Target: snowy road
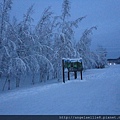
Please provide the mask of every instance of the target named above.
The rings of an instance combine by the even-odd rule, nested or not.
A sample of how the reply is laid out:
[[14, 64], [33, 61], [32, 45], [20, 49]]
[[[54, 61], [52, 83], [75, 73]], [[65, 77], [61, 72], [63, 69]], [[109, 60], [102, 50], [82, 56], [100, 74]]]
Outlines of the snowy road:
[[116, 115], [120, 115], [120, 65], [116, 65], [103, 69], [99, 69], [87, 70], [87, 71], [83, 73], [83, 79], [82, 81], [78, 79], [76, 80], [67, 81], [65, 84], [63, 83], [48, 84], [48, 85], [34, 87], [23, 89], [9, 91], [8, 93], [1, 93], [0, 96], [0, 114], [3, 115], [65, 115]]

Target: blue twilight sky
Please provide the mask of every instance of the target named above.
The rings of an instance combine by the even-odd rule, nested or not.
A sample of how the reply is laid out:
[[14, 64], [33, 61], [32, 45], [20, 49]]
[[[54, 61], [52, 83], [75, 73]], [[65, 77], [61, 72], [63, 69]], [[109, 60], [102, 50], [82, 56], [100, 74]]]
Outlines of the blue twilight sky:
[[[107, 49], [108, 55], [107, 57], [109, 58], [113, 58], [120, 57], [120, 0], [70, 0], [71, 6], [71, 19], [73, 20], [79, 17], [86, 16], [88, 16], [80, 23], [80, 27], [76, 29], [76, 41], [80, 39], [81, 35], [84, 30], [93, 26], [97, 26], [98, 27], [97, 31], [95, 30], [93, 31], [92, 40], [91, 49], [94, 50], [96, 49], [98, 45], [101, 45]], [[63, 0], [13, 0], [13, 5], [11, 13], [12, 16], [16, 16], [19, 22], [20, 21], [22, 20], [23, 15], [32, 4], [34, 4], [34, 11], [33, 16], [34, 20], [34, 24], [36, 24], [39, 20], [44, 9], [48, 7], [49, 6], [51, 6], [51, 9], [55, 15], [60, 15], [61, 13], [61, 8]]]

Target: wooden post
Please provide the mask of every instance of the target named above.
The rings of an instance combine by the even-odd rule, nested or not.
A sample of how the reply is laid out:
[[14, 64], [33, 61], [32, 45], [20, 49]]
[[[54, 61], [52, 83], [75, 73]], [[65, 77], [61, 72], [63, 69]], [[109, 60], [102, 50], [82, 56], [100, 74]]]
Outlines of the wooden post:
[[76, 80], [77, 78], [77, 71], [74, 71], [74, 76]]
[[68, 80], [70, 80], [70, 72], [68, 70]]
[[63, 81], [65, 84], [65, 80], [64, 69], [64, 60], [62, 60], [62, 67], [63, 77]]
[[81, 81], [82, 79], [82, 69], [80, 72], [81, 76]]

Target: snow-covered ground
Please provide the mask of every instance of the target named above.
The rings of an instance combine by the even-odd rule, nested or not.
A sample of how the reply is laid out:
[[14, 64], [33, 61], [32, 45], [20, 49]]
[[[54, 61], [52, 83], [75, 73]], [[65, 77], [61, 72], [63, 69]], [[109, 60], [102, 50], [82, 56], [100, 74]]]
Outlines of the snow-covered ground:
[[0, 115], [65, 115], [116, 115], [120, 115], [120, 65], [114, 65], [103, 69], [94, 69], [88, 70], [83, 73], [83, 81], [78, 78], [79, 79], [75, 80], [66, 81], [66, 83], [61, 83], [63, 82], [49, 84], [37, 85], [33, 87], [21, 88], [0, 93]]

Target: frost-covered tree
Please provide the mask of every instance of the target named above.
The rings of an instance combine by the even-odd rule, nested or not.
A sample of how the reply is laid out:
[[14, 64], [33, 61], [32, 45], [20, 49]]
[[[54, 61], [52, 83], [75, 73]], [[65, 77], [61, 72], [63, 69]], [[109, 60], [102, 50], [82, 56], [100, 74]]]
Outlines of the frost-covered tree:
[[99, 56], [94, 52], [90, 52], [90, 62], [91, 68], [96, 68], [97, 67], [99, 62], [98, 63], [99, 59]]
[[55, 54], [54, 52], [55, 60], [54, 58], [55, 74], [54, 72], [55, 77], [60, 78], [61, 74], [61, 62], [62, 58], [71, 58], [76, 57], [77, 53], [76, 55], [76, 49], [75, 49], [73, 44], [74, 34], [74, 28], [78, 27], [78, 25], [80, 22], [84, 17], [81, 17], [73, 21], [69, 21], [70, 15], [71, 17], [70, 12], [70, 1], [68, 0], [64, 0], [62, 6], [62, 15], [57, 17], [56, 26], [56, 30], [57, 32], [55, 36], [54, 44], [54, 48]]
[[91, 56], [92, 54], [90, 49], [91, 41], [90, 35], [92, 34], [93, 29], [98, 29], [95, 27], [91, 27], [90, 29], [86, 29], [83, 33], [82, 36], [76, 45], [76, 48], [83, 60], [84, 67], [85, 69], [90, 68], [92, 68], [93, 60]]
[[17, 51], [18, 55], [20, 58], [28, 56], [30, 53], [31, 55], [32, 50], [32, 46], [31, 46], [34, 42], [34, 40], [32, 34], [32, 27], [31, 22], [32, 24], [33, 18], [31, 16], [33, 12], [33, 4], [27, 11], [25, 15], [24, 13], [23, 21], [18, 24], [16, 29], [18, 38], [17, 39]]
[[7, 67], [6, 63], [7, 64], [7, 61], [5, 64], [5, 62], [7, 59], [8, 56], [9, 58], [9, 52], [7, 51], [9, 51], [8, 47], [9, 41], [6, 36], [8, 24], [9, 18], [9, 11], [11, 10], [11, 6], [12, 2], [11, 0], [4, 0], [0, 3], [0, 68], [1, 70], [0, 71], [4, 72], [4, 67], [1, 67], [3, 65], [3, 61], [4, 63]]
[[[12, 67], [16, 68], [15, 67], [21, 68], [19, 69], [16, 71], [14, 73], [16, 77], [15, 76], [16, 80], [16, 84], [18, 83], [19, 83], [20, 80], [21, 75], [26, 74], [24, 73], [29, 72], [29, 67], [27, 62], [26, 64], [26, 58], [28, 58], [28, 56], [32, 54], [33, 51], [32, 51], [34, 43], [34, 39], [32, 33], [32, 27], [31, 22], [32, 24], [33, 18], [31, 16], [33, 12], [33, 4], [27, 11], [25, 15], [24, 13], [23, 21], [19, 23], [16, 22], [16, 19], [14, 19], [13, 24], [13, 31], [15, 31], [15, 37], [16, 41], [15, 39], [16, 49], [16, 54], [17, 54], [14, 60], [16, 60], [16, 58], [21, 61], [23, 61], [20, 63], [24, 63], [24, 65], [22, 64], [16, 64], [16, 67], [15, 65]], [[25, 66], [26, 68], [27, 69], [22, 69], [24, 70], [20, 69], [24, 67], [21, 66]], [[16, 85], [16, 87], [19, 87], [19, 85], [20, 84]]]
[[106, 55], [107, 57], [107, 52], [106, 48], [105, 48], [101, 45], [99, 45], [96, 51], [96, 52], [98, 56], [98, 66], [96, 67], [100, 68], [104, 68], [105, 66], [106, 64], [107, 66], [107, 60]]
[[[10, 21], [9, 18], [10, 16], [9, 15], [10, 9], [11, 11], [12, 0], [2, 0], [0, 4], [0, 71], [6, 78], [6, 83], [7, 81], [10, 82], [9, 77], [10, 77], [9, 68], [10, 61], [14, 53], [15, 49], [15, 44], [13, 40], [8, 37], [9, 31], [10, 31], [9, 28], [10, 28], [9, 21]], [[10, 88], [11, 87], [7, 88], [10, 89]]]
[[38, 53], [38, 54], [43, 56], [44, 57], [40, 60], [42, 61], [43, 58], [46, 58], [46, 59], [43, 64], [40, 64], [40, 81], [42, 81], [46, 79], [48, 80], [53, 71], [51, 73], [50, 70], [51, 69], [48, 63], [51, 62], [52, 62], [53, 56], [53, 52], [54, 52], [52, 47], [53, 35], [53, 31], [54, 25], [53, 27], [54, 22], [52, 18], [52, 14], [53, 14], [50, 9], [50, 7], [49, 7], [45, 9], [39, 21], [38, 22], [38, 23], [35, 28], [35, 32], [34, 37], [40, 47], [38, 48], [41, 48]]
[[39, 75], [39, 82], [45, 81], [54, 78], [60, 79], [62, 67], [61, 66], [62, 58], [71, 58], [82, 57], [85, 67], [88, 68], [94, 67], [101, 63], [103, 57], [101, 57], [102, 55], [95, 53], [91, 52], [90, 49], [90, 42], [91, 44], [90, 33], [91, 35], [93, 29], [97, 29], [94, 27], [85, 30], [80, 40], [75, 47], [74, 42], [73, 44], [75, 28], [79, 27], [79, 24], [84, 17], [77, 18], [76, 20], [71, 21], [70, 18], [71, 17], [70, 10], [71, 9], [70, 2], [69, 0], [63, 0], [62, 8], [62, 12], [60, 16], [54, 16], [52, 10], [51, 12], [51, 7], [46, 8], [44, 11], [37, 24], [33, 27], [32, 23], [34, 20], [32, 16], [33, 12], [33, 4], [32, 6], [28, 8], [27, 12], [23, 15], [23, 20], [19, 23], [15, 17], [11, 21], [13, 22], [10, 22], [9, 17], [9, 11], [11, 10], [12, 0], [3, 0], [0, 4], [0, 77], [2, 73], [6, 78], [3, 85], [3, 91], [8, 81], [8, 89], [10, 89], [11, 81], [11, 80], [15, 80], [14, 84], [16, 84], [16, 87], [19, 87], [22, 79], [26, 74], [26, 78], [29, 74], [31, 77], [31, 84], [35, 84], [37, 76]]
[[48, 41], [51, 36], [52, 32], [51, 26], [52, 22], [51, 18], [52, 20], [52, 14], [53, 14], [50, 9], [50, 7], [49, 7], [45, 9], [39, 21], [38, 22], [37, 26], [36, 24], [35, 33], [36, 37], [40, 43], [44, 45], [48, 45]]
[[9, 11], [11, 10], [12, 0], [2, 0], [2, 2], [0, 4], [0, 45], [4, 36], [5, 37], [6, 30], [7, 26], [6, 24], [9, 20]]
[[26, 72], [26, 65], [24, 61], [20, 58], [18, 57], [14, 57], [16, 58], [12, 58], [10, 61], [9, 68], [9, 72], [16, 80], [16, 87], [19, 87], [20, 83], [20, 79], [22, 76], [20, 75], [25, 73], [23, 72]]

